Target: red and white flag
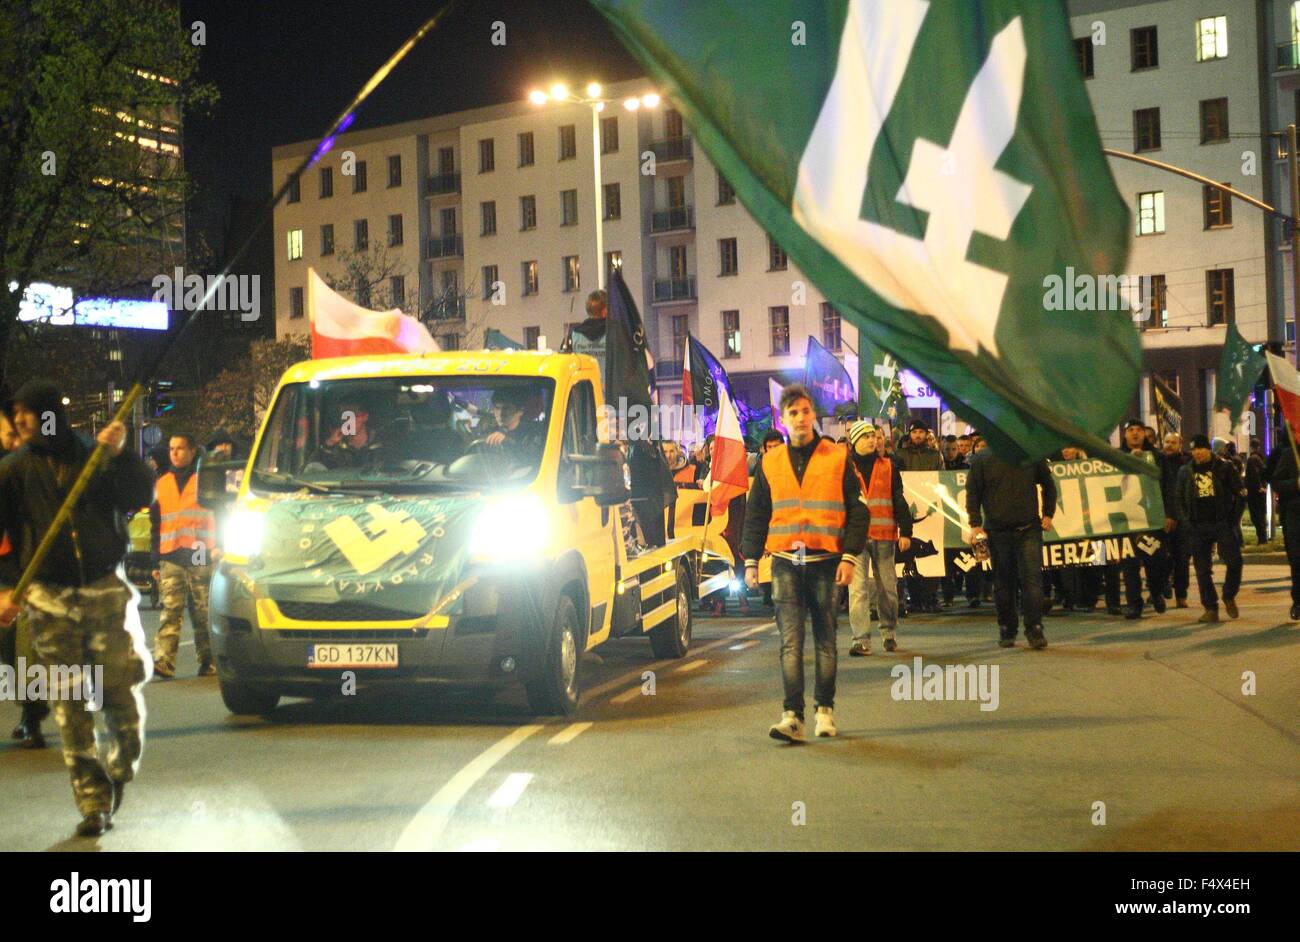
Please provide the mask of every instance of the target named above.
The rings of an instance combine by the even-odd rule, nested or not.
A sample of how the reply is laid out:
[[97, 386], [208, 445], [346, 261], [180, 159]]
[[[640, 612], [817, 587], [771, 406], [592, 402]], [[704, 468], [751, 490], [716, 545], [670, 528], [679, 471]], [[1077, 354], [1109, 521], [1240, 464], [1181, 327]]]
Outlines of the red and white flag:
[[1300, 373], [1285, 359], [1266, 352], [1269, 369], [1278, 403], [1289, 428], [1293, 442], [1300, 443]]
[[349, 356], [397, 353], [439, 352], [440, 348], [423, 323], [397, 309], [386, 311], [373, 311], [355, 304], [332, 290], [314, 270], [308, 268], [307, 305], [312, 342], [312, 359]]
[[788, 431], [781, 420], [780, 400], [783, 389], [782, 385], [773, 379], [769, 378], [769, 397], [772, 415], [773, 428], [788, 438]]
[[682, 404], [689, 406], [694, 404], [693, 387], [690, 365], [690, 345], [689, 339], [685, 346], [683, 364], [683, 377], [681, 389]]
[[724, 387], [718, 386], [721, 401], [712, 449], [710, 468], [711, 489], [710, 500], [713, 515], [720, 515], [726, 511], [727, 504], [734, 498], [747, 493], [749, 484], [746, 450], [737, 414]]

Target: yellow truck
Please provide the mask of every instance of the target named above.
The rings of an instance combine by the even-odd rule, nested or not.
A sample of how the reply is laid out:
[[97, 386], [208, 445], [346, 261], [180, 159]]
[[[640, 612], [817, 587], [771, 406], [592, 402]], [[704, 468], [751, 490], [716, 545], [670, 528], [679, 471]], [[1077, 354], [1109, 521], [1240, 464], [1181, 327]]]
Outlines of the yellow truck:
[[614, 637], [646, 634], [657, 658], [681, 658], [690, 646], [696, 575], [690, 538], [646, 548], [631, 535], [627, 469], [617, 445], [600, 440], [598, 404], [604, 402], [597, 362], [589, 356], [538, 351], [485, 351], [355, 357], [298, 363], [283, 375], [257, 437], [237, 494], [226, 493], [224, 465], [200, 468], [200, 500], [218, 513], [222, 557], [213, 574], [210, 597], [211, 638], [222, 698], [233, 714], [265, 714], [284, 696], [323, 696], [351, 689], [432, 684], [523, 685], [533, 712], [569, 714], [579, 707], [583, 653]]

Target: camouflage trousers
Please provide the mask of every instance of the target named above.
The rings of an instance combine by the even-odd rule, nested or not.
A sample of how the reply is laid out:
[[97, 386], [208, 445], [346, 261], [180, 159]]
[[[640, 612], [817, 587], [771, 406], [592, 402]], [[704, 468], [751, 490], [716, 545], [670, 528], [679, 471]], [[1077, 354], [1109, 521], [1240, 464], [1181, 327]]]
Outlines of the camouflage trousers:
[[211, 574], [211, 565], [185, 566], [163, 561], [160, 566], [160, 598], [163, 608], [159, 629], [154, 642], [154, 660], [164, 668], [174, 672], [181, 633], [184, 611], [188, 608], [193, 629], [196, 653], [200, 662], [211, 661], [212, 657], [209, 636], [209, 585]]
[[80, 665], [102, 668], [101, 707], [104, 723], [103, 750], [96, 739], [94, 716], [85, 702], [71, 699], [69, 689], [49, 690], [50, 704], [61, 735], [64, 760], [69, 769], [76, 803], [81, 814], [112, 810], [113, 783], [133, 780], [143, 748], [145, 709], [142, 688], [151, 673], [134, 590], [118, 575], [110, 575], [80, 588], [33, 583], [25, 598], [26, 612], [31, 624], [33, 647], [39, 663], [47, 668]]

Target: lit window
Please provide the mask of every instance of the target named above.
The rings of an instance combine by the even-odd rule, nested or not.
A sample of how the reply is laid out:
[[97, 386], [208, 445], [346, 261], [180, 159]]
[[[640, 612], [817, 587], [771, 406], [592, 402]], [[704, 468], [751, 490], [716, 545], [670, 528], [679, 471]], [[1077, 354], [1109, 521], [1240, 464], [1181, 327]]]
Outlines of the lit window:
[[1161, 233], [1165, 232], [1164, 195], [1162, 191], [1138, 194], [1136, 232], [1138, 236]]
[[295, 229], [288, 232], [287, 247], [289, 260], [297, 260], [303, 258], [303, 230], [299, 229]]
[[1197, 46], [1197, 61], [1200, 62], [1226, 58], [1228, 54], [1227, 16], [1214, 16], [1200, 19], [1196, 24]]

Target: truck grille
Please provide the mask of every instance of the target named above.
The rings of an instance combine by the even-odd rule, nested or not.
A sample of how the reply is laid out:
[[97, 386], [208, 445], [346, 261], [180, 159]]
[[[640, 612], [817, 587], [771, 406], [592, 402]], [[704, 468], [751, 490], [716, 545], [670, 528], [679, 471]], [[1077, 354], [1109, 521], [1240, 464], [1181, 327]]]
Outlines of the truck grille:
[[320, 622], [353, 622], [409, 620], [422, 617], [426, 612], [414, 612], [390, 609], [362, 602], [343, 601], [330, 603], [324, 603], [276, 600], [276, 605], [285, 616], [294, 620]]
[[428, 629], [334, 629], [279, 630], [277, 634], [281, 640], [296, 641], [341, 642], [372, 642], [398, 640], [412, 640], [424, 638], [428, 633]]

